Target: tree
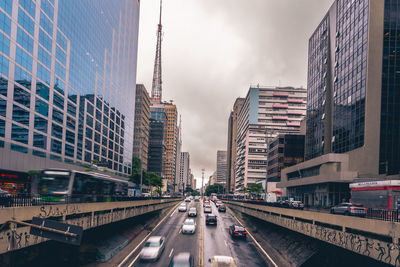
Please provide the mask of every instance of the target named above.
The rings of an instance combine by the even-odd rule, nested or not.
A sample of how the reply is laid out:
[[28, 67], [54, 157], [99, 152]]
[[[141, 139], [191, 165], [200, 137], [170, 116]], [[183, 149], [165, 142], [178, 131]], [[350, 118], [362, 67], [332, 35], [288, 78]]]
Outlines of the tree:
[[217, 193], [218, 195], [218, 193], [222, 194], [224, 192], [224, 188], [223, 185], [219, 184], [213, 184], [215, 185], [210, 185], [206, 188], [205, 193], [208, 196], [212, 195], [210, 194], [213, 193]]
[[262, 185], [260, 184], [248, 184], [248, 190], [250, 193], [259, 194], [263, 192], [264, 191]]
[[[141, 160], [137, 157], [133, 156], [132, 161], [132, 173], [130, 177], [129, 176], [129, 180], [136, 184], [136, 185], [140, 185], [141, 169]], [[143, 176], [144, 178], [144, 175]], [[144, 184], [144, 181], [143, 182]]]
[[163, 182], [161, 177], [155, 173], [153, 172], [146, 172], [145, 179], [146, 184], [153, 186], [154, 186], [157, 188], [156, 192], [161, 195], [161, 189], [163, 185]]

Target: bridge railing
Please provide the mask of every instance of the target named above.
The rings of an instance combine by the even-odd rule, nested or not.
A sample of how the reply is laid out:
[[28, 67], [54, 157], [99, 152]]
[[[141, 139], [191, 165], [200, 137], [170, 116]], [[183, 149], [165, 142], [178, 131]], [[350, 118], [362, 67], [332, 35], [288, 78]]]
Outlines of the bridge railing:
[[25, 194], [20, 194], [16, 195], [6, 195], [0, 196], [0, 208], [7, 207], [17, 207], [34, 206], [43, 205], [62, 204], [83, 203], [106, 202], [131, 201], [145, 200], [158, 199], [179, 199], [179, 197], [132, 197], [117, 195], [81, 195], [63, 196], [47, 195]]
[[[380, 220], [396, 222], [400, 222], [400, 210], [394, 210], [376, 209], [368, 208], [366, 214], [365, 218], [375, 219]], [[238, 200], [230, 199], [226, 198], [225, 200], [233, 201], [237, 202], [253, 204], [267, 206], [290, 209], [296, 209], [291, 207], [287, 206], [283, 201], [282, 203], [276, 202], [273, 203], [260, 200]], [[310, 211], [319, 212], [325, 212], [325, 213], [329, 212], [329, 209], [319, 210], [311, 210], [307, 209]]]

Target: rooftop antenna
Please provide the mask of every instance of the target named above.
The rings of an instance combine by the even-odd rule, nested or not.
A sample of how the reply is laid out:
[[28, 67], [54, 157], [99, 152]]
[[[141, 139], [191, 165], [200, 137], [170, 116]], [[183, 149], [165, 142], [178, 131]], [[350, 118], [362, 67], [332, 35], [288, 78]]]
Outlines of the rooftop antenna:
[[153, 76], [152, 85], [152, 91], [151, 96], [152, 100], [158, 103], [161, 103], [162, 95], [162, 77], [161, 58], [161, 54], [162, 32], [162, 25], [161, 20], [162, 16], [162, 0], [160, 0], [160, 7], [159, 22], [157, 30], [157, 41], [155, 59]]

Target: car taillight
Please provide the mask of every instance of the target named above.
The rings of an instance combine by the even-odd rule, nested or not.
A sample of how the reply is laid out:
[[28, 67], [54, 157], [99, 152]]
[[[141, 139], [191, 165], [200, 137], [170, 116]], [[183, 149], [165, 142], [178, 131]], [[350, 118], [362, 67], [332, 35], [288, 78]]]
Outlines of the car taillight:
[[354, 211], [355, 208], [354, 207], [350, 207], [350, 210], [353, 211]]
[[244, 234], [247, 234], [247, 232], [245, 231], [241, 232]]
[[234, 231], [232, 232], [238, 234], [240, 232], [236, 231]]

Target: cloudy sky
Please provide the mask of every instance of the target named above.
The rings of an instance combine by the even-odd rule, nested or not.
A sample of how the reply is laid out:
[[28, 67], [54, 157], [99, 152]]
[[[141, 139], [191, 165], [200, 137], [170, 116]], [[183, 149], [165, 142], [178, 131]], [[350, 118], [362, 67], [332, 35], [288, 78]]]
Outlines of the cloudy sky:
[[[188, 151], [191, 156], [191, 167], [199, 184], [202, 168], [206, 168], [205, 183], [216, 168], [216, 151], [227, 149], [227, 131], [229, 114], [236, 98], [245, 96], [250, 85], [255, 84], [271, 86], [306, 86], [307, 78], [307, 53], [308, 39], [326, 13], [333, 0], [163, 0], [163, 31], [162, 56], [163, 100], [174, 100], [182, 117], [183, 136], [183, 151]], [[137, 83], [143, 83], [150, 93], [154, 62], [159, 6], [159, 0], [141, 0]]]

